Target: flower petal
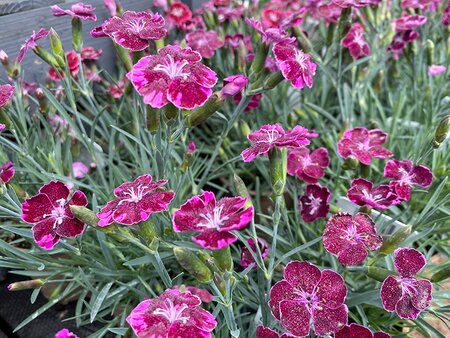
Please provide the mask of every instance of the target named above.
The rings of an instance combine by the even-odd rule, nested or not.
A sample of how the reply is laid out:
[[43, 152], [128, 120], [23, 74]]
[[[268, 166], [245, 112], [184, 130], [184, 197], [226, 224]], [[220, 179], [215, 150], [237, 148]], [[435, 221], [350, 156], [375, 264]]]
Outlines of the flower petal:
[[227, 219], [224, 221], [223, 226], [220, 227], [221, 231], [226, 231], [237, 230], [241, 229], [245, 227], [252, 221], [253, 217], [253, 211], [254, 213], [253, 207], [247, 207], [249, 208], [243, 210], [239, 212], [237, 212], [232, 215]]
[[388, 276], [383, 282], [381, 286], [380, 295], [383, 305], [383, 306], [386, 311], [393, 312], [395, 309], [396, 305], [402, 296], [402, 289], [400, 284], [398, 280], [393, 276]]
[[39, 193], [47, 195], [49, 199], [55, 206], [59, 206], [58, 200], [63, 199], [65, 200], [69, 195], [70, 191], [64, 183], [60, 181], [50, 181], [50, 182], [46, 184], [39, 189]]
[[277, 333], [269, 328], [267, 328], [265, 327], [261, 325], [257, 327], [256, 334], [256, 338], [279, 338], [279, 337], [278, 333]]
[[27, 199], [26, 199], [22, 205], [22, 220], [28, 223], [33, 224], [44, 220], [47, 215], [51, 215], [52, 211], [53, 211], [54, 207], [47, 195], [43, 194], [39, 194]]
[[416, 280], [414, 283], [415, 291], [416, 291], [415, 295], [412, 299], [412, 304], [413, 304], [415, 308], [422, 310], [426, 309], [429, 306], [432, 299], [432, 285], [430, 281], [428, 280]]
[[325, 306], [321, 308], [316, 308], [312, 310], [313, 325], [315, 334], [319, 336], [323, 336], [338, 332], [343, 326], [347, 325], [348, 319], [348, 311], [347, 306], [344, 304], [334, 309], [331, 309]]
[[421, 312], [423, 310], [420, 310], [415, 307], [414, 306], [412, 302], [412, 296], [407, 293], [405, 293], [400, 299], [397, 303], [395, 309], [399, 317], [403, 319], [410, 319], [415, 320]]
[[157, 192], [152, 192], [145, 195], [142, 200], [138, 202], [138, 207], [146, 213], [150, 214], [165, 211], [175, 196], [174, 192], [170, 191], [155, 191]]
[[354, 265], [358, 265], [362, 263], [364, 261], [368, 254], [365, 248], [362, 244], [358, 243], [354, 243], [347, 245], [340, 253], [339, 251], [338, 260], [341, 264], [350, 266]]
[[294, 291], [294, 287], [290, 283], [285, 280], [281, 280], [274, 284], [271, 289], [269, 296], [269, 305], [271, 312], [276, 319], [281, 319], [280, 308], [280, 302], [286, 300], [291, 300], [295, 299]]
[[84, 231], [85, 225], [83, 222], [77, 219], [73, 219], [66, 217], [65, 216], [62, 222], [62, 223], [57, 225], [55, 230], [58, 235], [62, 237], [75, 237], [79, 235]]
[[183, 315], [190, 317], [190, 323], [194, 326], [200, 330], [210, 332], [214, 330], [217, 325], [215, 318], [212, 314], [198, 306], [184, 310]]
[[281, 316], [280, 321], [282, 326], [291, 333], [296, 336], [301, 337], [305, 337], [309, 335], [310, 329], [310, 320], [311, 316], [305, 304], [300, 302], [288, 300], [284, 300], [280, 302], [280, 312]]
[[223, 248], [237, 241], [237, 237], [229, 232], [219, 232], [213, 229], [208, 229], [196, 236], [192, 237], [192, 241], [198, 245], [206, 249], [214, 250], [218, 250]]
[[185, 79], [178, 77], [173, 79], [169, 85], [167, 98], [171, 102], [177, 107], [181, 109], [186, 109], [191, 110], [198, 106], [202, 106], [212, 94], [212, 90], [210, 88], [202, 86], [194, 82], [190, 79]]
[[433, 175], [431, 171], [431, 170], [424, 166], [420, 165], [413, 167], [412, 173], [413, 175], [411, 179], [413, 183], [418, 185], [422, 187], [429, 187], [432, 183]]
[[[182, 321], [177, 321], [172, 323], [169, 329], [163, 337], [173, 338], [178, 337], [201, 338], [211, 338], [211, 333], [208, 331], [200, 330], [189, 321], [188, 321], [184, 325]], [[142, 338], [151, 337], [160, 337], [158, 336], [142, 336]]]
[[271, 147], [270, 143], [266, 142], [259, 142], [252, 145], [248, 148], [243, 151], [242, 150], [241, 156], [244, 162], [251, 162], [256, 156], [267, 153], [271, 148]]
[[308, 262], [304, 261], [290, 261], [286, 266], [284, 270], [284, 277], [291, 285], [308, 293], [312, 293], [316, 286], [321, 280], [321, 272], [319, 268]]
[[321, 278], [316, 288], [316, 295], [322, 303], [327, 304], [325, 305], [331, 309], [340, 307], [343, 303], [346, 297], [347, 293], [347, 288], [341, 275], [332, 270], [326, 269], [322, 271]]
[[103, 227], [107, 226], [113, 223], [114, 221], [112, 216], [115, 209], [119, 202], [118, 200], [112, 200], [114, 201], [109, 201], [96, 215], [99, 219], [98, 226]]
[[51, 218], [39, 222], [32, 227], [33, 236], [36, 243], [42, 248], [48, 250], [52, 249], [59, 241], [60, 237], [56, 233], [54, 227], [54, 220]]
[[412, 277], [418, 273], [426, 264], [426, 259], [424, 255], [416, 249], [410, 248], [399, 248], [394, 251], [394, 265], [396, 269], [402, 277]]

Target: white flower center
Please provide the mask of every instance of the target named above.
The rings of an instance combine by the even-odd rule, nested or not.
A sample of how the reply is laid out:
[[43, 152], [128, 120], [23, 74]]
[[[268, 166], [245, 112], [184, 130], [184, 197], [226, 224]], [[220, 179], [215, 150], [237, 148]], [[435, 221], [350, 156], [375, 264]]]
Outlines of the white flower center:
[[126, 23], [135, 33], [139, 33], [145, 28], [146, 24], [146, 23], [144, 20], [140, 19], [139, 20], [131, 21]]
[[183, 69], [189, 62], [185, 60], [181, 61], [175, 61], [171, 55], [167, 55], [165, 59], [164, 58], [164, 63], [162, 64], [157, 65], [154, 69], [156, 71], [161, 71], [168, 75], [170, 79], [173, 79], [177, 77], [183, 77], [183, 79], [186, 79], [190, 74], [186, 72], [183, 71]]
[[365, 189], [364, 189], [360, 192], [362, 192], [363, 196], [367, 199], [375, 201], [379, 201], [383, 199], [383, 195], [379, 194], [377, 195], [373, 195], [370, 193]]
[[309, 202], [305, 202], [305, 205], [309, 206], [311, 210], [309, 212], [310, 215], [312, 215], [316, 213], [320, 207], [322, 202], [322, 199], [319, 197], [314, 197], [313, 194], [311, 194], [307, 197], [309, 198]]
[[295, 59], [296, 61], [303, 70], [305, 70], [307, 67], [306, 60], [307, 62], [307, 55], [300, 50], [296, 50], [295, 53]]
[[54, 218], [53, 230], [54, 229], [55, 229], [57, 225], [63, 224], [62, 223], [65, 217], [65, 209], [66, 199], [62, 198], [62, 199], [57, 200], [58, 206], [53, 209], [50, 214], [45, 214], [44, 213], [43, 218], [49, 218], [47, 217]]
[[129, 196], [125, 198], [120, 201], [118, 205], [120, 205], [125, 202], [132, 202], [136, 203], [142, 200], [142, 199], [146, 194], [148, 191], [148, 186], [143, 185], [139, 184], [137, 188], [133, 187], [123, 192], [124, 196]]
[[189, 307], [185, 304], [179, 305], [174, 305], [171, 299], [166, 299], [164, 305], [163, 303], [163, 307], [157, 309], [152, 313], [155, 315], [159, 315], [164, 317], [171, 323], [173, 323], [177, 321], [182, 321], [184, 325], [189, 319], [189, 317], [187, 316], [183, 316], [183, 311]]
[[176, 17], [182, 17], [184, 12], [185, 11], [181, 8], [174, 8], [173, 10], [172, 8], [171, 15], [172, 15]]
[[219, 229], [228, 218], [227, 216], [222, 218], [221, 214], [223, 209], [223, 205], [222, 205], [218, 207], [215, 207], [212, 213], [202, 214], [200, 214], [200, 217], [204, 219], [205, 223], [202, 224], [204, 227], [212, 229]]

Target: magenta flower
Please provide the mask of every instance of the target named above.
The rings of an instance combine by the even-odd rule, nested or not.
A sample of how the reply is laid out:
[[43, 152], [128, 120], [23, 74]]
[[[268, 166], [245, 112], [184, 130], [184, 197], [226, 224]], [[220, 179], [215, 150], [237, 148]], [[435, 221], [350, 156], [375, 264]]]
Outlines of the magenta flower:
[[[276, 332], [269, 328], [268, 328], [261, 325], [257, 327], [256, 334], [256, 338], [280, 338], [280, 335]], [[294, 336], [289, 333], [285, 333], [281, 335], [281, 338], [296, 338], [296, 336]]]
[[380, 210], [384, 210], [391, 206], [398, 204], [402, 201], [401, 200], [392, 187], [388, 185], [380, 185], [374, 188], [372, 182], [363, 178], [357, 178], [352, 181], [351, 186], [348, 190], [347, 197], [354, 203], [360, 206], [368, 205], [373, 208]]
[[55, 338], [80, 338], [77, 335], [68, 330], [68, 329], [65, 328], [59, 331], [55, 334]]
[[442, 23], [442, 25], [446, 26], [450, 25], [450, 2], [444, 10], [441, 21]]
[[306, 261], [292, 261], [286, 265], [284, 272], [284, 279], [276, 283], [270, 290], [270, 295], [269, 306], [274, 317], [280, 320], [281, 325], [294, 336], [299, 337], [305, 337], [309, 335], [310, 331], [310, 323], [312, 322], [315, 334], [319, 336], [329, 335], [338, 331], [347, 324], [348, 316], [348, 311], [347, 306], [343, 304], [347, 294], [347, 290], [343, 278], [337, 273], [328, 269], [321, 271], [320, 269]]
[[81, 58], [83, 61], [87, 60], [91, 60], [95, 61], [100, 59], [98, 58], [102, 55], [103, 51], [104, 50], [100, 49], [97, 50], [92, 47], [86, 47], [81, 49]]
[[116, 16], [117, 12], [117, 5], [116, 0], [104, 0], [103, 2], [105, 7], [108, 11], [111, 16]]
[[72, 166], [73, 174], [74, 177], [79, 179], [84, 178], [89, 171], [89, 168], [82, 162], [73, 162]]
[[310, 150], [305, 147], [290, 150], [288, 154], [287, 173], [292, 176], [296, 176], [307, 183], [313, 184], [318, 182], [318, 179], [324, 176], [324, 169], [329, 165], [330, 161], [328, 155], [327, 149], [322, 147], [317, 149], [310, 154]]
[[274, 43], [281, 43], [292, 44], [296, 41], [295, 37], [289, 37], [286, 31], [278, 28], [272, 28], [264, 29], [261, 23], [253, 18], [245, 18], [245, 23], [259, 33], [261, 37], [263, 43], [267, 44]]
[[364, 38], [364, 30], [361, 24], [357, 23], [354, 23], [345, 37], [342, 42], [343, 46], [349, 49], [350, 54], [354, 59], [358, 59], [364, 56], [369, 56], [371, 53], [370, 48], [368, 44]]
[[[404, 8], [410, 8], [414, 9], [418, 8], [423, 9], [429, 5], [431, 4], [432, 0], [402, 0], [401, 3], [401, 7]], [[439, 1], [441, 0], [437, 0]]]
[[217, 77], [214, 71], [200, 63], [201, 59], [201, 55], [190, 48], [182, 49], [178, 46], [169, 45], [158, 50], [158, 55], [152, 55], [141, 58], [127, 75], [139, 94], [144, 97], [144, 103], [149, 104], [155, 108], [160, 108], [171, 102], [177, 107], [183, 109], [192, 109], [205, 103], [212, 93], [212, 88], [217, 82]]
[[386, 163], [384, 170], [384, 177], [395, 179], [388, 183], [395, 191], [399, 198], [408, 201], [410, 198], [411, 188], [414, 184], [423, 187], [429, 187], [432, 183], [433, 176], [431, 170], [424, 166], [420, 165], [414, 166], [412, 161], [406, 160], [401, 161], [395, 160], [391, 160]]
[[420, 313], [429, 306], [432, 299], [432, 283], [428, 280], [419, 280], [413, 277], [426, 265], [426, 260], [424, 255], [415, 249], [409, 248], [399, 248], [394, 251], [394, 265], [399, 275], [398, 277], [391, 275], [385, 279], [381, 287], [380, 294], [384, 309], [390, 312], [396, 311], [399, 317], [403, 319], [417, 319]]
[[417, 15], [405, 15], [401, 17], [393, 20], [393, 22], [397, 31], [407, 31], [423, 25], [426, 23], [427, 19], [425, 16]]
[[89, 20], [96, 21], [97, 19], [96, 15], [93, 12], [95, 8], [94, 8], [90, 5], [85, 5], [84, 3], [80, 2], [71, 6], [71, 9], [65, 10], [61, 9], [59, 6], [55, 5], [51, 6], [51, 9], [54, 16], [70, 16], [73, 18], [77, 18], [83, 20]]
[[316, 184], [312, 184], [307, 186], [304, 195], [299, 198], [299, 207], [301, 216], [304, 222], [312, 222], [317, 219], [326, 217], [328, 213], [330, 208], [329, 204], [331, 197], [331, 193], [327, 187], [322, 187]]
[[432, 65], [428, 67], [428, 75], [431, 76], [436, 76], [440, 74], [445, 73], [447, 69], [446, 68], [445, 66], [439, 65]]
[[127, 182], [114, 189], [114, 194], [117, 199], [108, 202], [97, 214], [99, 220], [98, 225], [101, 227], [107, 226], [115, 222], [126, 225], [136, 224], [146, 220], [154, 213], [165, 211], [175, 196], [172, 191], [162, 191], [161, 189], [168, 181], [162, 180], [156, 182], [152, 182], [152, 176], [148, 174], [137, 177], [133, 182]]
[[369, 251], [374, 251], [379, 249], [383, 241], [381, 236], [377, 235], [375, 228], [375, 224], [368, 214], [359, 213], [353, 218], [351, 214], [343, 212], [333, 215], [328, 221], [323, 236], [323, 244], [326, 250], [332, 254], [337, 256], [340, 263], [344, 265], [357, 265], [363, 262], [367, 256]]
[[334, 338], [390, 338], [392, 337], [388, 334], [382, 331], [376, 332], [377, 333], [372, 333], [369, 329], [363, 326], [358, 324], [353, 323], [348, 326], [345, 326], [339, 331], [335, 334]]
[[17, 63], [21, 63], [27, 51], [36, 47], [36, 42], [41, 39], [46, 37], [49, 35], [49, 31], [47, 31], [43, 28], [39, 28], [41, 29], [36, 33], [34, 30], [32, 34], [25, 42], [26, 43], [22, 45], [16, 60]]
[[210, 31], [206, 32], [203, 30], [197, 30], [187, 34], [185, 38], [188, 46], [192, 48], [194, 51], [198, 51], [203, 58], [211, 58], [214, 56], [215, 50], [223, 46], [224, 42], [219, 39], [219, 35], [214, 31]]
[[202, 289], [192, 286], [180, 285], [176, 285], [172, 288], [176, 289], [181, 291], [179, 292], [185, 292], [183, 291], [189, 292], [194, 295], [200, 298], [200, 300], [204, 303], [208, 303], [212, 302], [214, 298], [212, 294], [208, 291], [206, 289]]
[[391, 43], [388, 48], [388, 50], [393, 51], [393, 56], [395, 59], [399, 58], [402, 54], [404, 49], [407, 45], [409, 43], [413, 41], [419, 37], [419, 33], [414, 31], [415, 30], [408, 30], [404, 31], [397, 31], [393, 38], [392, 42]]
[[9, 182], [13, 177], [15, 173], [15, 171], [14, 164], [11, 162], [7, 162], [1, 166], [0, 169], [0, 184], [3, 183], [5, 184]]
[[11, 85], [7, 84], [3, 85], [0, 85], [0, 108], [4, 106], [10, 101], [13, 96], [15, 92], [15, 87]]
[[246, 198], [238, 197], [225, 197], [217, 201], [213, 192], [205, 192], [201, 195], [194, 196], [183, 204], [173, 215], [173, 228], [175, 232], [201, 232], [192, 238], [195, 243], [204, 248], [212, 250], [219, 250], [237, 241], [237, 237], [229, 231], [242, 229], [248, 225], [253, 218], [253, 207], [245, 207]]
[[224, 78], [224, 85], [221, 91], [222, 95], [229, 96], [234, 96], [241, 93], [242, 90], [244, 89], [248, 82], [248, 78], [244, 76], [239, 74], [240, 75], [234, 75]]
[[245, 7], [241, 5], [233, 7], [221, 7], [217, 8], [216, 13], [217, 11], [218, 22], [223, 23], [228, 20], [234, 20], [242, 18], [245, 12]]
[[272, 125], [263, 125], [260, 129], [249, 134], [247, 137], [253, 144], [242, 152], [241, 156], [244, 162], [251, 162], [257, 155], [266, 154], [273, 148], [297, 148], [310, 143], [308, 136], [308, 129], [298, 125], [291, 130], [285, 131], [279, 123]]
[[173, 289], [167, 289], [157, 298], [144, 300], [135, 307], [126, 319], [129, 324], [138, 338], [145, 338], [154, 337], [169, 338], [174, 337], [187, 338], [192, 337], [211, 338], [211, 333], [217, 324], [213, 315], [200, 307], [201, 302], [200, 298], [188, 292], [183, 292]]
[[6, 129], [6, 125], [1, 123], [0, 124], [0, 133]]
[[192, 18], [192, 13], [188, 6], [181, 2], [177, 1], [173, 2], [169, 9], [167, 13], [167, 18], [173, 22], [174, 22], [177, 27], [181, 27], [185, 22], [191, 20]]
[[[244, 245], [241, 249], [241, 263], [242, 267], [246, 268], [250, 266], [251, 264], [255, 264], [253, 268], [253, 270], [257, 268], [255, 260], [252, 254], [249, 249], [245, 246]], [[268, 246], [266, 242], [261, 239], [257, 239], [258, 244], [261, 254], [263, 260], [267, 257], [268, 253]], [[252, 238], [248, 238], [247, 242], [251, 249], [256, 256], [257, 250], [254, 240]]]
[[296, 48], [294, 45], [286, 43], [276, 43], [273, 49], [276, 61], [285, 79], [290, 81], [295, 88], [302, 88], [306, 85], [310, 89], [312, 86], [313, 76], [315, 75], [316, 65], [312, 60], [311, 56]]
[[165, 25], [165, 19], [158, 14], [154, 14], [149, 12], [142, 12], [126, 11], [121, 18], [116, 16], [109, 19], [103, 23], [102, 28], [103, 32], [124, 48], [134, 51], [141, 51], [149, 46], [149, 40], [158, 40], [162, 38], [166, 35], [167, 31], [164, 27]]
[[22, 205], [22, 220], [29, 224], [33, 224], [32, 230], [35, 242], [42, 248], [49, 250], [53, 248], [59, 241], [61, 237], [71, 238], [80, 235], [84, 229], [84, 223], [74, 217], [70, 209], [69, 205], [86, 206], [88, 203], [86, 197], [82, 191], [78, 190], [73, 193], [60, 181], [51, 181], [39, 189], [38, 194], [30, 198], [26, 199]]
[[341, 157], [346, 158], [350, 156], [354, 157], [362, 163], [366, 165], [370, 165], [373, 158], [385, 159], [394, 155], [387, 149], [381, 147], [387, 140], [388, 134], [379, 129], [368, 130], [362, 127], [357, 127], [345, 131], [343, 137], [338, 141], [337, 148], [337, 152]]
[[359, 8], [378, 5], [381, 1], [382, 0], [332, 0], [332, 4], [333, 3], [343, 8], [349, 8], [353, 7], [355, 8]]

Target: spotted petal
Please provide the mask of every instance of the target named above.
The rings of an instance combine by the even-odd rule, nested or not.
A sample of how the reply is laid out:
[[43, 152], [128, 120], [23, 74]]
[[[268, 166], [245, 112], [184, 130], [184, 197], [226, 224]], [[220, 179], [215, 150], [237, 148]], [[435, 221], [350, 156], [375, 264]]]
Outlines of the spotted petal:
[[348, 310], [345, 304], [334, 309], [328, 308], [326, 305], [320, 308], [313, 309], [312, 315], [313, 321], [313, 325], [315, 334], [319, 336], [323, 336], [338, 332], [343, 326], [347, 325], [348, 319]]
[[384, 281], [381, 286], [380, 295], [383, 305], [383, 306], [386, 311], [393, 312], [395, 309], [396, 305], [402, 296], [402, 289], [400, 284], [398, 280], [393, 276], [388, 276]]
[[306, 261], [290, 261], [286, 266], [284, 270], [284, 277], [291, 285], [308, 293], [312, 293], [318, 283], [321, 279], [321, 273], [320, 269]]
[[296, 336], [301, 337], [305, 337], [309, 335], [310, 329], [310, 320], [311, 316], [305, 304], [295, 301], [288, 300], [284, 300], [280, 302], [280, 312], [281, 316], [280, 321], [282, 326], [291, 333]]
[[396, 269], [402, 277], [411, 277], [416, 275], [426, 264], [426, 259], [424, 255], [417, 250], [412, 248], [399, 248], [394, 251], [394, 265]]

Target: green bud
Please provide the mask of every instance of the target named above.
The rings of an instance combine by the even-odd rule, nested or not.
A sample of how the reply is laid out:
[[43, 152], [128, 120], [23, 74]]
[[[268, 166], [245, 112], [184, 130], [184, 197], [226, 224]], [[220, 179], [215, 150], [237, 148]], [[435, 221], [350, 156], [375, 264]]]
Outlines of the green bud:
[[58, 57], [63, 58], [65, 54], [64, 51], [60, 38], [56, 31], [52, 28], [50, 30], [50, 43], [52, 51], [55, 56], [60, 56]]
[[49, 65], [53, 67], [58, 69], [60, 68], [59, 64], [53, 55], [46, 51], [45, 49], [38, 45], [36, 45], [33, 49], [33, 50], [35, 53], [37, 55], [45, 62]]
[[260, 72], [264, 68], [266, 59], [269, 51], [269, 45], [265, 43], [261, 43], [259, 48], [254, 57], [253, 61], [251, 65], [250, 71], [252, 74], [256, 74]]
[[222, 107], [224, 103], [224, 97], [221, 96], [219, 92], [214, 92], [211, 96], [202, 107], [200, 107], [192, 111], [186, 118], [185, 123], [187, 127], [193, 127], [199, 125], [205, 121]]
[[70, 209], [74, 216], [81, 221], [86, 224], [93, 227], [98, 227], [98, 224], [99, 220], [95, 213], [91, 210], [85, 207], [76, 205], [70, 205]]
[[147, 128], [150, 132], [150, 133], [154, 134], [159, 130], [160, 126], [160, 109], [154, 108], [149, 105], [146, 105]]
[[251, 133], [252, 131], [249, 126], [248, 123], [242, 120], [240, 121], [239, 122], [239, 126], [243, 135], [247, 137], [247, 135]]
[[156, 238], [160, 236], [159, 232], [156, 227], [154, 223], [149, 220], [147, 220], [140, 223], [139, 222], [140, 235], [144, 238], [147, 243], [152, 243], [152, 241]]
[[217, 266], [223, 271], [232, 271], [233, 269], [233, 261], [231, 253], [230, 246], [228, 246], [224, 248], [219, 250], [214, 250], [213, 252], [213, 256]]
[[409, 225], [408, 226], [402, 227], [399, 229], [393, 234], [384, 238], [383, 243], [380, 249], [379, 250], [380, 253], [387, 255], [391, 254], [396, 249], [400, 247], [400, 246], [412, 232], [412, 227], [413, 226]]
[[12, 283], [7, 286], [8, 291], [17, 291], [40, 288], [41, 286], [45, 284], [45, 281], [41, 279], [34, 279], [30, 280]]
[[437, 272], [431, 277], [431, 282], [436, 283], [436, 282], [440, 282], [450, 277], [450, 265], [447, 265]]
[[274, 148], [269, 151], [270, 172], [271, 176], [271, 181], [273, 190], [276, 195], [280, 196], [283, 194], [286, 181], [287, 167], [287, 152], [286, 148]]
[[199, 251], [197, 255], [207, 266], [211, 271], [215, 273], [219, 273], [220, 272], [218, 266], [217, 268], [216, 262], [212, 256], [207, 253], [208, 252], [201, 250], [203, 251]]
[[173, 250], [175, 257], [179, 264], [195, 278], [199, 281], [205, 283], [212, 281], [213, 276], [210, 270], [194, 253], [187, 249], [179, 247], [175, 247]]
[[434, 51], [435, 53], [435, 45], [433, 41], [428, 39], [425, 44], [426, 54], [427, 65], [429, 66], [434, 64], [435, 62]]
[[448, 135], [450, 131], [450, 115], [446, 115], [440, 122], [437, 128], [436, 127], [435, 136], [433, 142], [433, 147], [435, 148], [439, 148], [442, 143], [444, 142]]
[[367, 276], [375, 280], [382, 282], [389, 276], [392, 275], [396, 275], [396, 273], [392, 271], [386, 269], [373, 266], [368, 266], [367, 269], [366, 274], [367, 272]]
[[72, 21], [72, 44], [75, 51], [79, 53], [82, 49], [83, 44], [82, 31], [82, 24], [80, 19], [78, 18], [73, 18]]
[[220, 292], [223, 296], [226, 296], [226, 284], [222, 276], [218, 273], [214, 273], [214, 283], [217, 287]]
[[284, 78], [281, 72], [276, 72], [272, 74], [271, 74], [267, 80], [265, 81], [263, 86], [264, 90], [270, 90], [274, 88], [280, 83], [284, 80]]
[[162, 108], [164, 115], [164, 116], [167, 121], [174, 120], [176, 119], [179, 112], [179, 108], [170, 103], [166, 105]]
[[249, 207], [253, 205], [251, 200], [250, 195], [246, 186], [242, 179], [236, 174], [234, 174], [234, 184], [237, 195], [241, 197], [247, 198], [247, 200], [244, 206], [245, 208]]
[[352, 157], [349, 157], [345, 159], [342, 165], [342, 169], [345, 170], [355, 170], [358, 168], [359, 162], [356, 158]]

